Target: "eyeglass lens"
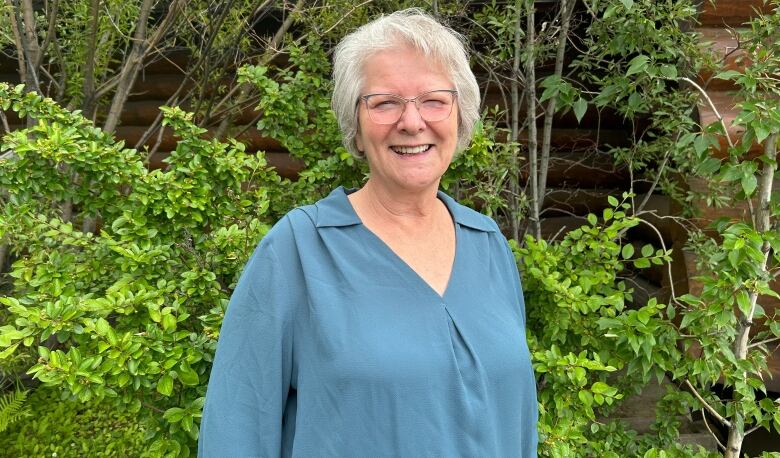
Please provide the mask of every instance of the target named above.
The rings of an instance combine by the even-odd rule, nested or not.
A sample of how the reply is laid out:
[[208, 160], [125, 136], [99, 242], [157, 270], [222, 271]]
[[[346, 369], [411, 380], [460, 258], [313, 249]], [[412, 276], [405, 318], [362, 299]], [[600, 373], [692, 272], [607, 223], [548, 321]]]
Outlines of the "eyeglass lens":
[[371, 120], [379, 124], [394, 124], [400, 119], [406, 108], [407, 103], [413, 101], [422, 119], [428, 122], [436, 122], [446, 119], [451, 113], [455, 95], [451, 90], [438, 90], [422, 94], [413, 99], [407, 99], [393, 94], [373, 94], [363, 97]]

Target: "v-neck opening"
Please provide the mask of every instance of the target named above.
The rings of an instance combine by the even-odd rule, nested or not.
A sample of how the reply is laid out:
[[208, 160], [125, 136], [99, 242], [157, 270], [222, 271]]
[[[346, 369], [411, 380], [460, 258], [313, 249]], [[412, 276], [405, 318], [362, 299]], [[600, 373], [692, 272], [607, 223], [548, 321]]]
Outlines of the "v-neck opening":
[[437, 190], [437, 198], [445, 207], [452, 221], [455, 241], [455, 248], [448, 278], [444, 289], [441, 294], [427, 281], [416, 271], [380, 237], [365, 225], [347, 196], [356, 191], [343, 188], [344, 192], [343, 197], [345, 199], [350, 210], [359, 221], [362, 228], [367, 233], [401, 265], [409, 273], [419, 281], [424, 287], [424, 289], [435, 295], [438, 300], [444, 301], [453, 284], [453, 279], [456, 273], [456, 268], [458, 263], [459, 251], [460, 228], [455, 218], [453, 213], [446, 200], [441, 198], [440, 194]]

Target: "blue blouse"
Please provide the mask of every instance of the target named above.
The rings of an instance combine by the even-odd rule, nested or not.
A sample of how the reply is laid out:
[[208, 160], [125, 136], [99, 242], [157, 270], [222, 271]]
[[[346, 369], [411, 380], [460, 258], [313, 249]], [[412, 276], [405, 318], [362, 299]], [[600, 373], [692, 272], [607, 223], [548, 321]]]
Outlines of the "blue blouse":
[[456, 253], [449, 284], [442, 297], [361, 222], [341, 187], [319, 202], [291, 211], [263, 238], [245, 268], [226, 312], [211, 374], [201, 425], [198, 456], [208, 457], [535, 457], [537, 444], [537, 404], [534, 378], [525, 337], [524, 303], [516, 264], [506, 241], [493, 220], [459, 204], [440, 191], [439, 195], [455, 221]]

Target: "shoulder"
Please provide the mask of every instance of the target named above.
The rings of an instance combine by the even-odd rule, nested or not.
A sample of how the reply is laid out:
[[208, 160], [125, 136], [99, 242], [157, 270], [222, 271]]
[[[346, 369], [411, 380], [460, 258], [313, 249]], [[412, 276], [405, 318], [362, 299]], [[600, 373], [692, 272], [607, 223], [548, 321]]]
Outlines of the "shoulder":
[[285, 215], [277, 225], [294, 231], [303, 230], [319, 229], [329, 227], [347, 226], [361, 223], [353, 209], [347, 197], [347, 191], [342, 187], [338, 187], [325, 197], [312, 204], [295, 208]]
[[325, 228], [345, 226], [360, 224], [359, 220], [347, 198], [347, 193], [342, 187], [338, 187], [327, 196], [313, 204], [297, 207], [290, 211], [275, 224], [261, 241], [259, 247], [269, 246], [276, 250], [289, 250], [294, 248], [303, 249], [307, 244], [314, 243], [319, 239], [318, 232]]
[[444, 202], [456, 223], [476, 230], [488, 233], [493, 233], [498, 236], [502, 237], [497, 223], [491, 218], [470, 208], [459, 203], [455, 199], [442, 192], [438, 192], [439, 198]]

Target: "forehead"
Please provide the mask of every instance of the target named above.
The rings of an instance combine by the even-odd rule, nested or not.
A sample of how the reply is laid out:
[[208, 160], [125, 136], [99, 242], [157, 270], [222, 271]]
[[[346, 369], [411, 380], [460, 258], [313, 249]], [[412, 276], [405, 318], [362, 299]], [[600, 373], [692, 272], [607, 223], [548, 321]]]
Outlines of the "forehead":
[[402, 46], [377, 51], [365, 59], [362, 68], [362, 93], [388, 92], [409, 97], [415, 96], [420, 93], [437, 89], [449, 89], [454, 88], [452, 82], [443, 65], [435, 60], [408, 46]]

